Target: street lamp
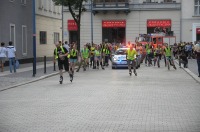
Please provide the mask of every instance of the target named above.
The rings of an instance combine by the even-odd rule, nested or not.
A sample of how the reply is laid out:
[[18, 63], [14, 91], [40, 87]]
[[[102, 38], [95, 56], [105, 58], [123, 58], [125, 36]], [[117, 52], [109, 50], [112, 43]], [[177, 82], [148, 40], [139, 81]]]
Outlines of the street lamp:
[[93, 0], [91, 0], [91, 44], [93, 44]]
[[36, 20], [35, 16], [36, 18], [35, 13], [35, 0], [33, 0], [32, 6], [33, 10], [32, 8], [32, 13], [33, 17], [32, 15], [33, 19], [33, 77], [35, 77], [36, 71]]

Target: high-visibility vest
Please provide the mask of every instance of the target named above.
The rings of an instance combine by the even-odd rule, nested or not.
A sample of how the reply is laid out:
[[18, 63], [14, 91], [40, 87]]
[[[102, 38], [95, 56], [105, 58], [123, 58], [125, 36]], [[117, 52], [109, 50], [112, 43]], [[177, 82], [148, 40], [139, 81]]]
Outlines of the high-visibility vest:
[[[58, 48], [55, 49], [55, 55], [56, 53], [55, 58], [56, 59], [58, 59]], [[65, 54], [64, 48], [61, 46], [60, 46], [62, 53]]]
[[82, 52], [83, 59], [84, 58], [88, 58], [89, 56], [89, 49], [86, 48], [86, 49], [83, 48], [81, 52]]
[[110, 50], [109, 49], [105, 49], [105, 54], [108, 55], [110, 54]]
[[77, 50], [73, 51], [75, 50], [73, 48], [70, 52], [70, 57], [74, 57], [77, 56]]
[[99, 50], [95, 50], [95, 56], [100, 56], [100, 51]]
[[165, 54], [166, 52], [165, 56], [169, 56], [167, 57], [171, 56], [171, 49], [169, 48], [165, 48]]
[[133, 50], [128, 49], [127, 52], [127, 59], [130, 60], [134, 60], [135, 59], [135, 55], [138, 53], [133, 49]]

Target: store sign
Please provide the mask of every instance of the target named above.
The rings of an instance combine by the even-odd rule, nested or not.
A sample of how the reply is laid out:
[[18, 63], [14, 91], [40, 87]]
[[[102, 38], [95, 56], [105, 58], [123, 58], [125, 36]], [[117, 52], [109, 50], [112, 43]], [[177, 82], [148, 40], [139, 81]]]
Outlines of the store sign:
[[103, 20], [102, 23], [102, 27], [105, 28], [113, 28], [122, 27], [126, 27], [126, 21], [124, 20]]
[[78, 27], [75, 21], [76, 20], [68, 20], [68, 31], [77, 31], [78, 29]]
[[196, 34], [200, 34], [200, 28], [196, 28]]
[[147, 27], [171, 27], [171, 20], [147, 20]]

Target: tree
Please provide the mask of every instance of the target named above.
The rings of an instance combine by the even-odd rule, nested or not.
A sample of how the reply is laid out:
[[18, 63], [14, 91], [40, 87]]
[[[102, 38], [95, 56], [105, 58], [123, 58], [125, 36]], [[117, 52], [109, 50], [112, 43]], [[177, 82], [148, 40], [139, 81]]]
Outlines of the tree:
[[[87, 2], [87, 0], [52, 0], [55, 4], [56, 5], [60, 5], [68, 7], [71, 14], [77, 25], [78, 29], [78, 36], [77, 45], [77, 49], [80, 50], [80, 33], [81, 13], [85, 11], [86, 11], [85, 6], [84, 8], [83, 2]], [[77, 13], [74, 11], [78, 11]]]

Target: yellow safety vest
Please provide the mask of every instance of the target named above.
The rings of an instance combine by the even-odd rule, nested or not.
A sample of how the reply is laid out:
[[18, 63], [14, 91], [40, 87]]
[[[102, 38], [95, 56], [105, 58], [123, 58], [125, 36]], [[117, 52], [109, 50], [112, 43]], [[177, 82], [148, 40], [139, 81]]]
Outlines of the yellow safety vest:
[[135, 59], [135, 55], [138, 53], [133, 49], [133, 50], [128, 49], [127, 52], [127, 59], [130, 60], [134, 60]]
[[[55, 58], [56, 59], [58, 59], [58, 48], [55, 49], [55, 55], [56, 53]], [[62, 53], [66, 54], [65, 53], [65, 52], [62, 46], [60, 46]]]

